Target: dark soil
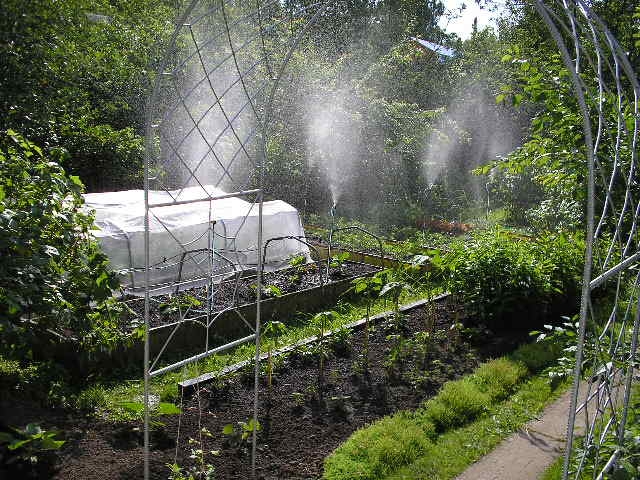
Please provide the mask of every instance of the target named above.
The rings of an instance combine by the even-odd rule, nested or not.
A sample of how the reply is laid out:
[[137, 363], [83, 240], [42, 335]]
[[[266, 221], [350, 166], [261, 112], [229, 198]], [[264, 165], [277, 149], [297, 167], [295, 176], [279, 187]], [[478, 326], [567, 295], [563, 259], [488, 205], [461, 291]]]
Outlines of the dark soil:
[[[353, 332], [350, 356], [332, 353], [326, 362], [323, 389], [318, 384], [318, 357], [307, 351], [294, 352], [276, 371], [271, 389], [261, 388], [261, 407], [259, 417], [262, 428], [258, 435], [257, 477], [263, 479], [314, 479], [321, 476], [323, 460], [355, 430], [388, 414], [403, 409], [413, 409], [437, 392], [442, 383], [468, 373], [486, 358], [497, 356], [516, 347], [517, 338], [499, 340], [484, 333], [465, 331], [457, 334], [449, 328], [456, 316], [444, 302], [439, 302], [435, 314], [429, 315], [424, 307], [407, 312], [404, 324], [389, 322], [377, 325], [370, 333], [368, 374], [363, 367], [364, 330]], [[192, 449], [199, 448], [200, 431], [204, 426], [213, 436], [203, 436], [203, 451], [220, 450], [219, 456], [208, 454], [205, 462], [215, 465], [215, 479], [251, 479], [250, 442], [236, 444], [221, 433], [225, 425], [245, 421], [252, 417], [253, 393], [252, 370], [201, 387], [184, 398], [181, 415], [158, 418], [165, 424], [152, 432], [151, 479], [166, 479], [170, 473], [166, 465], [175, 462], [185, 467], [195, 464], [189, 456]], [[49, 412], [48, 417], [42, 417], [45, 428], [53, 426], [66, 431], [67, 441], [51, 477], [58, 479], [142, 479], [143, 457], [141, 424], [116, 424], [91, 419], [73, 418], [62, 413]], [[400, 338], [411, 340], [413, 347], [404, 349], [403, 360], [385, 369], [385, 360]], [[421, 342], [415, 333], [431, 328], [433, 341], [426, 356], [417, 352]], [[175, 444], [176, 437], [179, 444], [177, 459]], [[31, 422], [34, 416], [32, 411], [27, 417]]]

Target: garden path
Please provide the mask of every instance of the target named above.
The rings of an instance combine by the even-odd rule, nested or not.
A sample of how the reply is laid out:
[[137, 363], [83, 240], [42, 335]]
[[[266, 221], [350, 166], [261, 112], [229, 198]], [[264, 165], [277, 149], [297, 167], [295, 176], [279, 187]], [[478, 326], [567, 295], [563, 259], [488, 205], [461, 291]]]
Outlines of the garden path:
[[[486, 455], [456, 478], [456, 480], [537, 480], [552, 463], [562, 454], [565, 443], [571, 393], [571, 388], [557, 400], [546, 408], [539, 419], [531, 422], [504, 441], [490, 453]], [[582, 429], [576, 424], [576, 433], [580, 434]], [[584, 395], [586, 388], [580, 388]], [[580, 403], [585, 399], [581, 397]]]

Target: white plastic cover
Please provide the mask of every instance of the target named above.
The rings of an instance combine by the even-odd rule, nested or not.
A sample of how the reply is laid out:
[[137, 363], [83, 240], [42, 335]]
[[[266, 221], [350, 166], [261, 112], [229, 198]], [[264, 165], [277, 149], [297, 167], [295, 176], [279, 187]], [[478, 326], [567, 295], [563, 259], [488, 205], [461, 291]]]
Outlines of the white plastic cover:
[[[180, 284], [183, 289], [205, 282], [211, 268], [220, 279], [240, 269], [255, 269], [257, 264], [258, 205], [236, 197], [150, 208], [150, 283], [152, 294], [163, 294]], [[144, 190], [129, 190], [114, 192], [84, 194], [85, 208], [95, 211], [95, 224], [100, 229], [94, 232], [110, 262], [113, 269], [119, 272], [122, 285], [131, 293], [140, 294], [144, 293]], [[277, 200], [263, 203], [263, 244], [271, 238], [286, 236], [305, 236], [297, 209], [285, 202]], [[269, 242], [264, 265], [270, 270], [283, 266], [293, 256], [302, 254], [309, 258], [309, 249], [305, 244], [291, 239]], [[149, 205], [178, 201], [194, 200], [205, 197], [225, 195], [224, 191], [205, 185], [206, 192], [200, 186], [167, 192], [149, 191]], [[209, 226], [215, 221], [213, 235]]]

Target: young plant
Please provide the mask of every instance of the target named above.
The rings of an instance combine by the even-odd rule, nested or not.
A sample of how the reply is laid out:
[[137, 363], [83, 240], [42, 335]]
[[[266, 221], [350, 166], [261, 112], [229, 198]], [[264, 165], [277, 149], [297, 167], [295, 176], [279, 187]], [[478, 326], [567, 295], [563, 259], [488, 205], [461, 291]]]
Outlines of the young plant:
[[332, 256], [329, 262], [330, 268], [337, 269], [341, 274], [343, 269], [344, 263], [350, 258], [350, 254], [348, 252], [344, 252], [337, 255]]
[[390, 335], [385, 338], [393, 343], [385, 361], [385, 368], [389, 379], [397, 379], [402, 372], [404, 364], [410, 352], [409, 345], [406, 339], [401, 335], [396, 334], [394, 335]]
[[278, 321], [269, 321], [265, 327], [264, 331], [264, 335], [270, 337], [270, 341], [267, 344], [267, 385], [269, 389], [271, 389], [272, 383], [272, 379], [274, 368], [273, 355], [273, 351], [279, 349], [279, 339], [286, 333], [287, 329], [283, 323]]
[[[192, 438], [189, 438], [188, 443], [192, 446], [190, 458], [195, 461], [195, 465], [185, 468], [181, 467], [176, 463], [165, 465], [170, 469], [169, 480], [214, 480], [215, 467], [206, 461], [206, 453], [203, 447], [203, 441]], [[211, 431], [203, 427], [200, 432], [201, 436], [212, 437]], [[216, 450], [207, 452], [214, 456], [218, 456], [220, 452]]]
[[349, 356], [351, 351], [351, 341], [352, 333], [350, 329], [345, 326], [342, 326], [337, 330], [332, 333], [330, 340], [330, 347], [334, 354], [345, 357]]
[[170, 296], [166, 301], [159, 304], [159, 309], [161, 314], [169, 315], [171, 314], [183, 312], [191, 308], [200, 306], [203, 303], [192, 295], [185, 294], [181, 295]]
[[385, 284], [380, 291], [379, 295], [381, 298], [390, 299], [393, 301], [394, 309], [396, 316], [399, 312], [399, 303], [400, 297], [403, 292], [410, 292], [411, 288], [409, 284], [402, 281], [392, 281]]
[[374, 301], [378, 298], [380, 293], [386, 282], [388, 272], [382, 271], [371, 277], [362, 277], [353, 280], [353, 284], [352, 291], [365, 302], [366, 308], [365, 327], [364, 350], [363, 354], [364, 360], [365, 371], [368, 371], [369, 341], [369, 337], [370, 331], [369, 327], [370, 319], [370, 312]]
[[278, 287], [274, 285], [267, 285], [263, 287], [262, 292], [265, 297], [270, 298], [274, 298], [281, 297], [283, 294], [282, 290]]
[[427, 370], [428, 357], [433, 345], [433, 331], [425, 331], [423, 332], [419, 332], [415, 334], [415, 344], [417, 348], [419, 354], [422, 360], [422, 370]]
[[236, 425], [230, 423], [225, 425], [222, 432], [226, 436], [225, 443], [226, 445], [239, 451], [244, 450], [247, 445], [249, 439], [252, 435], [254, 431], [259, 432], [262, 428], [259, 422], [254, 422], [254, 419], [250, 419], [246, 422], [239, 421]]
[[325, 346], [325, 335], [330, 323], [335, 317], [335, 312], [331, 311], [325, 311], [317, 314], [313, 317], [312, 322], [316, 330], [318, 339], [317, 344], [317, 352], [319, 356], [318, 387], [319, 396], [322, 397], [324, 382], [324, 368], [325, 360], [328, 356]]
[[306, 257], [303, 255], [297, 255], [292, 257], [289, 261], [289, 265], [295, 269], [299, 274], [304, 273], [304, 269], [306, 265], [307, 261]]
[[[4, 464], [8, 466], [14, 463], [28, 463], [32, 465], [36, 465], [44, 452], [52, 451], [60, 449], [65, 442], [64, 440], [56, 440], [55, 438], [58, 433], [54, 431], [46, 431], [36, 424], [30, 423], [23, 429], [11, 428], [11, 432], [0, 432], [0, 465]], [[2, 452], [6, 448], [6, 455]]]

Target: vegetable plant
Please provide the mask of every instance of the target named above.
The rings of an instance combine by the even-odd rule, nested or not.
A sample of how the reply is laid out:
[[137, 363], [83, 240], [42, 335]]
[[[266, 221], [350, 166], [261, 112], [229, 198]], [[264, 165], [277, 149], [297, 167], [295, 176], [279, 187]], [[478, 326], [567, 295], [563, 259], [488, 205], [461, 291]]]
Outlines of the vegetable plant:
[[43, 430], [38, 424], [30, 423], [23, 429], [13, 428], [9, 431], [0, 431], [0, 465], [10, 465], [14, 463], [25, 462], [33, 465], [37, 463], [44, 452], [58, 450], [64, 445], [65, 441], [56, 439], [58, 432]]
[[286, 333], [287, 329], [283, 323], [278, 321], [269, 321], [264, 329], [264, 335], [271, 337], [267, 343], [267, 384], [269, 389], [271, 389], [272, 383], [272, 378], [274, 370], [273, 351], [279, 349], [279, 339]]
[[325, 335], [330, 323], [335, 317], [335, 312], [331, 311], [325, 311], [317, 314], [313, 317], [312, 322], [317, 333], [317, 351], [319, 358], [318, 383], [318, 392], [321, 399], [324, 388], [324, 369], [325, 361], [328, 355], [325, 345]]
[[369, 343], [369, 336], [370, 332], [369, 328], [371, 307], [374, 301], [378, 298], [380, 293], [386, 282], [388, 272], [382, 271], [371, 277], [360, 277], [352, 281], [353, 286], [351, 290], [360, 298], [364, 300], [366, 307], [365, 327], [364, 348], [363, 354], [365, 371], [368, 371]]
[[337, 269], [341, 274], [345, 262], [350, 258], [350, 254], [347, 252], [343, 252], [339, 254], [332, 256], [329, 262], [330, 268]]
[[254, 431], [258, 432], [262, 430], [262, 428], [259, 422], [254, 422], [253, 417], [246, 422], [241, 421], [236, 424], [229, 423], [224, 426], [222, 432], [226, 436], [225, 443], [226, 445], [239, 451], [246, 449], [248, 439], [251, 437]]
[[160, 312], [164, 314], [172, 314], [178, 312], [182, 312], [190, 308], [195, 307], [202, 305], [202, 302], [193, 296], [188, 294], [181, 295], [171, 296], [164, 302], [160, 303], [159, 308]]
[[189, 438], [188, 443], [191, 447], [191, 453], [188, 457], [196, 462], [195, 464], [185, 468], [176, 463], [165, 465], [170, 469], [169, 480], [213, 480], [215, 477], [215, 467], [206, 461], [207, 453], [217, 457], [220, 453], [218, 450], [212, 450], [206, 453], [203, 446], [203, 437], [212, 437], [211, 431], [204, 427], [200, 431], [200, 439]]

